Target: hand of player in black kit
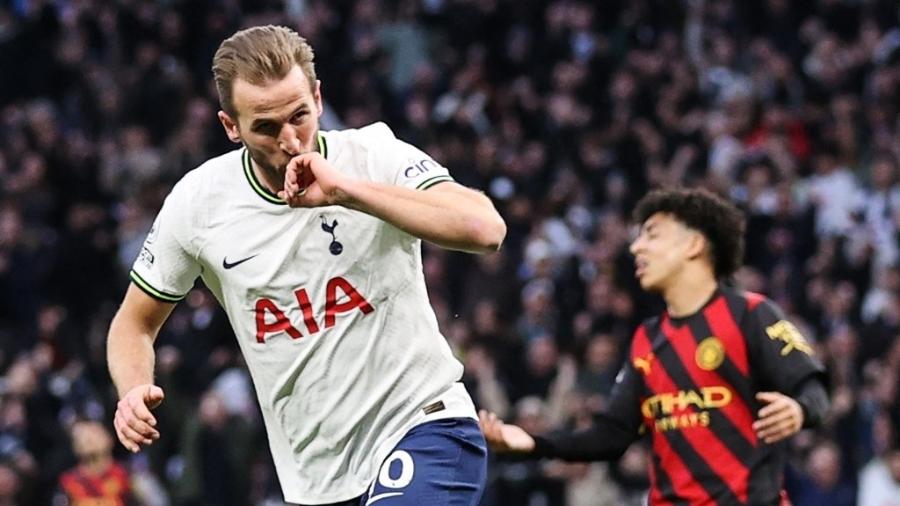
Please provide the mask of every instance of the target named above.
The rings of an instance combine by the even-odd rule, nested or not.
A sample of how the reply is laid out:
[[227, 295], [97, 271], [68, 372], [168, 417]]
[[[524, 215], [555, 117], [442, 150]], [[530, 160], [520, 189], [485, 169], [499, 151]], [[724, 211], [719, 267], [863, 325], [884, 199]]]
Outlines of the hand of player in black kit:
[[482, 410], [479, 413], [479, 424], [487, 442], [492, 449], [499, 452], [531, 452], [535, 447], [535, 441], [528, 433], [521, 428], [515, 425], [505, 423], [501, 420], [493, 413]]
[[759, 392], [756, 396], [757, 400], [766, 404], [758, 413], [759, 419], [753, 423], [753, 428], [759, 438], [769, 444], [775, 443], [795, 434], [803, 427], [804, 417], [802, 408], [798, 402], [789, 396], [776, 392]]

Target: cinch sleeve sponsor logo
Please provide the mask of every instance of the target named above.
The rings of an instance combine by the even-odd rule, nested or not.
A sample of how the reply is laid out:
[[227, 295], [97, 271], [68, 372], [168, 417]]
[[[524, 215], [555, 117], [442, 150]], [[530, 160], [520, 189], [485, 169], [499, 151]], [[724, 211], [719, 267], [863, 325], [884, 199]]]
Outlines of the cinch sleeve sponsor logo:
[[652, 424], [657, 432], [694, 427], [707, 427], [710, 423], [709, 409], [720, 409], [731, 403], [733, 396], [731, 390], [723, 386], [709, 386], [694, 390], [683, 390], [672, 393], [663, 393], [652, 396], [644, 400], [641, 406], [641, 411], [646, 420], [648, 425]]
[[404, 176], [409, 179], [417, 177], [424, 174], [427, 174], [434, 170], [440, 169], [442, 167], [436, 162], [430, 158], [426, 158], [418, 161], [411, 159], [407, 161], [411, 164], [405, 168], [403, 172]]

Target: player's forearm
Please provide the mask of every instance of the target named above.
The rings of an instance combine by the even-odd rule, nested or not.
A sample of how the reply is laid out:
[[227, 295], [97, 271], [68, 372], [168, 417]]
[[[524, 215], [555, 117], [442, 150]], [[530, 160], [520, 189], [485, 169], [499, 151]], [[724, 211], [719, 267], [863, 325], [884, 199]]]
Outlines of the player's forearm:
[[[434, 188], [426, 191], [420, 191], [368, 181], [354, 181], [344, 189], [340, 204], [366, 213], [379, 218], [417, 237], [446, 248], [480, 253], [498, 250], [506, 234], [506, 225], [487, 197], [474, 191], [456, 186], [459, 190]], [[440, 186], [452, 184], [445, 183]]]
[[153, 347], [155, 333], [131, 322], [126, 321], [120, 314], [113, 319], [110, 329], [107, 342], [107, 356], [110, 374], [115, 385], [120, 398], [135, 386], [153, 383], [153, 376], [155, 360], [155, 353]]
[[536, 446], [531, 454], [538, 457], [557, 458], [573, 461], [606, 461], [618, 459], [627, 449], [636, 437], [635, 433], [616, 420], [601, 415], [595, 421], [591, 428], [575, 432], [559, 432], [541, 436], [533, 436]]

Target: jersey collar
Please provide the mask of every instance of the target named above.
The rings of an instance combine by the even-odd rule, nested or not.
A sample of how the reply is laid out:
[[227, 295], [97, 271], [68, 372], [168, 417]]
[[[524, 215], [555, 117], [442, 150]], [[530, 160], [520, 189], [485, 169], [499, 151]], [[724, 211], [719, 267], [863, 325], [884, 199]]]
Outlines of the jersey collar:
[[[242, 155], [242, 164], [245, 175], [252, 189], [264, 200], [270, 203], [278, 205], [286, 205], [286, 202], [270, 191], [259, 181], [253, 169], [249, 152], [245, 147]], [[327, 159], [327, 142], [324, 135], [320, 132], [317, 133], [317, 150], [323, 157]]]
[[696, 315], [700, 314], [722, 295], [722, 290], [721, 285], [717, 285], [715, 290], [699, 309], [692, 313], [687, 315], [677, 317], [670, 314], [668, 310], [664, 310], [664, 320], [668, 321], [675, 327], [679, 327]]

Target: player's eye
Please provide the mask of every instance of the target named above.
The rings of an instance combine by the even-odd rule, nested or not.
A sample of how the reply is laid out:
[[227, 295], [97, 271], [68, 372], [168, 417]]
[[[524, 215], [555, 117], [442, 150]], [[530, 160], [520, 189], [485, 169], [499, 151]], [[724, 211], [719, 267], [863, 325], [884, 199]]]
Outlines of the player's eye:
[[264, 122], [259, 124], [253, 129], [258, 133], [269, 136], [276, 136], [278, 133], [278, 128], [276, 124], [271, 122]]
[[306, 111], [300, 111], [295, 114], [291, 117], [290, 122], [293, 124], [298, 124], [302, 122], [305, 117], [307, 113]]

